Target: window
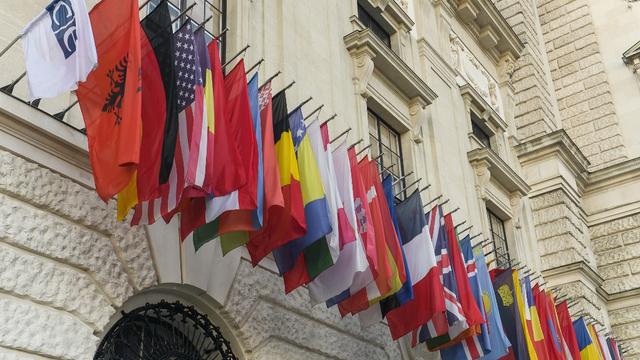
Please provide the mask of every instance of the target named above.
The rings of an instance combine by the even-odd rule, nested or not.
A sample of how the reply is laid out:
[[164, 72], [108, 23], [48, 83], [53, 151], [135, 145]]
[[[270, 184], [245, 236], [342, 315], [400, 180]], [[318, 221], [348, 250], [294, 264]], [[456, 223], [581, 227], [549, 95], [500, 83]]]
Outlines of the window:
[[491, 235], [493, 242], [495, 250], [496, 262], [498, 267], [505, 265], [510, 261], [510, 258], [507, 241], [505, 228], [503, 220], [496, 215], [488, 209], [487, 210], [489, 221]]
[[[179, 16], [181, 12], [180, 8], [173, 3], [168, 1], [169, 8], [169, 12], [172, 19], [174, 19]], [[147, 14], [151, 12], [162, 0], [150, 0], [147, 10]], [[178, 30], [183, 22], [184, 19], [174, 21], [172, 25], [172, 29], [174, 32]], [[207, 44], [214, 39], [213, 34], [209, 31], [205, 29], [205, 40]], [[191, 18], [187, 16], [187, 20], [195, 30], [200, 24]], [[186, 9], [186, 4], [181, 2], [181, 7]]]
[[[401, 147], [400, 135], [383, 121], [377, 114], [369, 110], [368, 112], [369, 128], [371, 148], [371, 154], [374, 159], [382, 153], [379, 162], [380, 171], [386, 169], [392, 176], [394, 181], [403, 176], [403, 163]], [[405, 195], [399, 193], [404, 186], [405, 181], [403, 180], [394, 185], [394, 191], [399, 199], [403, 199]]]
[[369, 28], [387, 47], [391, 48], [391, 36], [389, 32], [377, 21], [372, 17], [362, 5], [358, 4], [358, 17], [365, 27]]
[[490, 135], [480, 126], [481, 120], [475, 112], [471, 111], [470, 115], [471, 119], [472, 127], [472, 133], [478, 140], [481, 144], [488, 148], [492, 148], [491, 147]]

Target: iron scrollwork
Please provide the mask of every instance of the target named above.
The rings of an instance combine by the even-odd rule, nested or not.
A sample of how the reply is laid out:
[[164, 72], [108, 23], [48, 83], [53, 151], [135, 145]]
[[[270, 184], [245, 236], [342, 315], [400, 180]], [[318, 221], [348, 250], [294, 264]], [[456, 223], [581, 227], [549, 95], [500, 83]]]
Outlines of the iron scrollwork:
[[206, 315], [199, 312], [192, 306], [186, 306], [179, 302], [167, 302], [163, 300], [158, 303], [144, 305], [130, 312], [122, 312], [122, 316], [107, 333], [96, 352], [94, 360], [223, 360], [237, 360], [228, 342], [221, 333], [220, 329], [211, 322]]

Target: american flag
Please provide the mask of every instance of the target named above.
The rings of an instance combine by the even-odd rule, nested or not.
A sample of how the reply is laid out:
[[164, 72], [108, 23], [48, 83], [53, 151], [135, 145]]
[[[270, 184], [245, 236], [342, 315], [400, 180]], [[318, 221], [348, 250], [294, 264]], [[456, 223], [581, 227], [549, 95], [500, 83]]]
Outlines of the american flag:
[[175, 63], [177, 100], [179, 111], [178, 121], [179, 125], [175, 156], [168, 183], [162, 186], [160, 198], [141, 203], [136, 206], [132, 221], [132, 225], [143, 224], [153, 224], [161, 215], [167, 221], [175, 211], [182, 198], [185, 189], [190, 187], [197, 188], [202, 187], [205, 173], [207, 142], [206, 116], [204, 106], [203, 79], [201, 74], [193, 30], [191, 24], [187, 23], [174, 34], [175, 42]]

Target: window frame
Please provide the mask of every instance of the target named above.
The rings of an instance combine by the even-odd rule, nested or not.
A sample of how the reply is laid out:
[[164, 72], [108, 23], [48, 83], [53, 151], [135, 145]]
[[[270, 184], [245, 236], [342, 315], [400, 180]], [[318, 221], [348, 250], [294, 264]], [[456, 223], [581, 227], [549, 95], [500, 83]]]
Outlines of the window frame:
[[386, 29], [363, 5], [358, 2], [357, 7], [357, 15], [359, 20], [366, 28], [371, 30], [374, 35], [386, 46], [390, 49], [392, 48], [392, 37], [394, 34]]
[[[498, 267], [506, 266], [510, 263], [511, 259], [509, 250], [507, 234], [505, 225], [505, 221], [494, 212], [487, 208], [486, 208], [488, 220], [489, 229], [494, 249], [494, 254], [496, 259], [496, 263]], [[501, 230], [504, 237], [500, 239], [500, 234], [494, 228], [494, 223], [493, 218], [497, 222], [501, 229], [497, 230]], [[497, 237], [501, 243], [499, 248], [498, 243]]]
[[493, 135], [486, 131], [482, 125], [482, 120], [478, 114], [474, 111], [470, 109], [470, 119], [472, 128], [472, 132], [473, 136], [477, 139], [480, 144], [489, 149], [493, 150], [493, 145], [492, 139]]
[[[367, 110], [367, 121], [369, 122], [369, 115], [374, 118], [376, 125], [376, 133], [374, 139], [377, 145], [376, 151], [378, 155], [387, 151], [382, 151], [387, 149], [391, 152], [391, 156], [399, 160], [398, 164], [393, 163], [385, 164], [383, 155], [378, 165], [379, 170], [381, 171], [390, 165], [397, 165], [399, 170], [399, 175], [389, 170], [388, 172], [392, 177], [393, 181], [403, 177], [405, 173], [404, 166], [404, 159], [402, 149], [402, 135], [374, 111], [370, 107]], [[382, 143], [382, 135], [381, 126], [384, 126], [397, 141], [397, 152], [387, 145]], [[399, 202], [400, 201], [406, 198], [406, 190], [394, 195]], [[405, 185], [407, 180], [403, 178], [393, 187], [398, 186], [401, 190]], [[370, 141], [372, 143], [371, 138], [372, 136], [369, 124], [367, 124]]]

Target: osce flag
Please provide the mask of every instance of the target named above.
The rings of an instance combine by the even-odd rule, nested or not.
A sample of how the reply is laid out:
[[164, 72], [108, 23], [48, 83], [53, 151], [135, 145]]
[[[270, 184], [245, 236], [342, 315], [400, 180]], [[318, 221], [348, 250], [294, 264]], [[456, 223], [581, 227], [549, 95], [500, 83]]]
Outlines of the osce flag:
[[84, 0], [55, 0], [30, 23], [26, 26], [22, 33], [24, 53], [29, 89], [29, 100], [54, 97], [62, 93], [77, 89], [77, 83], [86, 80], [88, 74], [97, 65], [97, 54], [91, 25]]

